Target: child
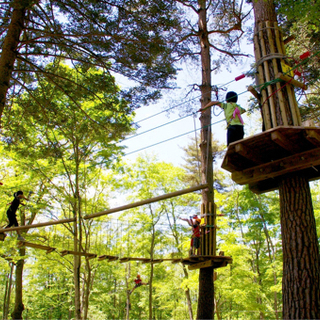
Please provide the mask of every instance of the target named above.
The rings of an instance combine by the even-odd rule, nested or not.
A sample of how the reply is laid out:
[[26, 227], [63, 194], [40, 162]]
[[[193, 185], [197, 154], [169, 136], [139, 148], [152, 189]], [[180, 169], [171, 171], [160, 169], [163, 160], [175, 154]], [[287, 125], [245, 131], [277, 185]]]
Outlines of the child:
[[195, 214], [192, 218], [188, 219], [179, 218], [182, 220], [188, 222], [188, 223], [192, 228], [192, 233], [190, 245], [190, 252], [189, 250], [190, 256], [195, 256], [193, 255], [199, 254], [200, 242], [200, 225], [201, 219], [198, 218]]
[[[9, 208], [7, 211], [7, 215], [9, 222], [9, 224], [4, 228], [9, 228], [12, 226], [18, 227], [19, 225], [17, 221], [16, 214], [16, 212], [20, 204], [23, 205], [25, 204], [21, 203], [21, 199], [30, 200], [24, 196], [22, 191], [17, 191], [19, 192], [14, 193], [14, 199], [11, 203]], [[16, 239], [24, 241], [25, 240], [20, 234], [19, 230], [17, 230], [18, 238]]]
[[242, 108], [236, 103], [238, 99], [237, 93], [231, 91], [226, 94], [226, 103], [222, 103], [218, 101], [212, 101], [208, 103], [205, 107], [199, 110], [201, 112], [213, 105], [217, 105], [224, 110], [225, 116], [227, 123], [227, 145], [238, 140], [243, 139], [244, 135], [244, 131], [243, 122], [241, 114], [247, 111]]
[[138, 274], [136, 279], [134, 280], [135, 284], [135, 285], [131, 291], [130, 290], [130, 294], [138, 287], [143, 285], [147, 285], [150, 283], [143, 283], [139, 274]]

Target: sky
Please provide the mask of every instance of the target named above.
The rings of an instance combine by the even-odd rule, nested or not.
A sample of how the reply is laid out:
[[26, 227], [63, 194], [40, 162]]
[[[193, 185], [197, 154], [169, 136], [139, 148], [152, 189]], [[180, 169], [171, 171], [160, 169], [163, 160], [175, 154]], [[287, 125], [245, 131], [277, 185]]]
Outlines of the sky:
[[[184, 153], [182, 148], [190, 143], [190, 139], [195, 137], [195, 129], [198, 134], [200, 129], [199, 112], [193, 115], [180, 117], [178, 111], [168, 113], [163, 111], [172, 107], [165, 102], [172, 97], [168, 96], [164, 96], [158, 103], [151, 105], [142, 107], [136, 111], [135, 121], [139, 126], [135, 136], [125, 140], [122, 144], [127, 147], [125, 151], [126, 155], [124, 160], [129, 161], [134, 161], [138, 155], [145, 154], [151, 154], [157, 156], [158, 160], [172, 163], [177, 166], [183, 164], [183, 159]], [[238, 81], [234, 81], [238, 75], [245, 74], [251, 69], [251, 65], [254, 61], [253, 57], [244, 58], [242, 65], [237, 66], [233, 66], [233, 72], [223, 71], [212, 75], [212, 85], [224, 86], [229, 91], [233, 91], [237, 92], [239, 96], [238, 102], [243, 108], [248, 109], [248, 99], [252, 97], [251, 93], [247, 91], [247, 87], [252, 83], [252, 78], [246, 77]], [[222, 144], [226, 144], [226, 123], [224, 120], [224, 115], [220, 108], [216, 106], [214, 113], [220, 116], [212, 115], [212, 131], [214, 135]], [[189, 69], [189, 65], [185, 65], [178, 76], [177, 83], [179, 87], [186, 88], [194, 83], [194, 73], [196, 72], [200, 74], [201, 70]], [[245, 114], [243, 117], [245, 124], [245, 132], [251, 132], [255, 124], [250, 122], [251, 120]], [[198, 97], [190, 102], [194, 105], [195, 112], [201, 107], [199, 99], [200, 97], [200, 91]], [[244, 45], [246, 52], [252, 53], [253, 49], [253, 45]], [[174, 105], [182, 104], [191, 98], [183, 98]], [[225, 97], [225, 92], [221, 92], [220, 97]], [[119, 81], [119, 86], [125, 86], [123, 82]], [[212, 100], [216, 100], [213, 94], [212, 95]], [[174, 91], [170, 94], [175, 95]]]

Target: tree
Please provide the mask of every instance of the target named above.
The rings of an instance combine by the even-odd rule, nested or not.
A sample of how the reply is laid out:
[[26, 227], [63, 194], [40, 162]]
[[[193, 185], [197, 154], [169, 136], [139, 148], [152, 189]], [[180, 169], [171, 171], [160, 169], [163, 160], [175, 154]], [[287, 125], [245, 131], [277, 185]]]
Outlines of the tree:
[[[309, 182], [303, 173], [293, 173], [279, 177], [280, 212], [283, 253], [283, 317], [286, 319], [311, 319], [320, 318], [320, 264], [319, 248]], [[294, 94], [290, 93], [291, 87], [290, 86], [283, 86], [278, 90], [274, 91], [275, 100], [273, 100], [277, 121], [273, 126], [283, 125], [286, 120], [290, 126], [294, 125], [294, 119], [290, 112], [290, 104], [296, 103], [291, 99], [295, 99]], [[277, 17], [273, 1], [269, 0], [259, 0], [253, 2], [256, 29], [263, 34], [266, 30], [263, 24], [271, 22], [277, 29]], [[275, 67], [270, 60], [267, 64], [267, 72], [275, 78]], [[281, 116], [281, 105], [280, 101], [283, 96], [291, 98], [283, 101], [284, 117]], [[273, 46], [272, 41], [264, 40], [268, 51]], [[276, 88], [269, 87], [272, 91]], [[260, 44], [254, 43], [257, 47]], [[266, 119], [266, 113], [263, 118]], [[280, 37], [279, 41], [283, 41]]]
[[[242, 33], [242, 23], [246, 16], [242, 11], [242, 2], [238, 5], [237, 1], [226, 1], [208, 2], [205, 0], [200, 0], [195, 3], [192, 1], [181, 1], [182, 4], [197, 14], [197, 26], [192, 25], [192, 31], [187, 34], [185, 38], [192, 42], [192, 47], [196, 44], [200, 49], [198, 54], [201, 62], [201, 85], [199, 85], [201, 93], [201, 107], [204, 107], [207, 103], [211, 101], [211, 91], [213, 87], [211, 81], [211, 57], [210, 53], [211, 49], [222, 54], [224, 57], [228, 56], [233, 58], [238, 55], [237, 48], [234, 44], [238, 41]], [[202, 191], [202, 199], [203, 203], [214, 203], [212, 158], [211, 125], [211, 110], [209, 107], [206, 111], [202, 112], [200, 118], [201, 128], [201, 139], [200, 143], [201, 157], [201, 183], [208, 183], [208, 188]], [[214, 317], [214, 303], [213, 268], [201, 268], [199, 274], [199, 290], [197, 319], [210, 319]], [[221, 36], [226, 47], [222, 49], [215, 45], [214, 40], [220, 37], [211, 37], [212, 34]], [[212, 26], [208, 22], [208, 11], [212, 9], [213, 15]], [[223, 21], [223, 27], [221, 28], [221, 21]]]
[[[49, 73], [52, 68], [61, 79], [75, 79], [72, 87], [69, 81], [60, 80], [60, 85], [70, 92], [67, 96], [55, 90], [55, 86], [44, 77], [38, 77], [38, 87], [33, 90], [32, 97], [28, 94], [23, 94], [17, 98], [9, 114], [5, 114], [4, 121], [5, 127], [3, 131], [7, 148], [13, 150], [35, 170], [41, 173], [49, 185], [54, 188], [53, 195], [59, 204], [66, 203], [71, 206], [73, 215], [76, 221], [70, 231], [74, 238], [74, 246], [73, 251], [81, 252], [87, 249], [86, 242], [90, 240], [89, 235], [83, 233], [82, 213], [84, 204], [82, 199], [86, 192], [88, 175], [100, 164], [105, 167], [109, 167], [119, 159], [121, 147], [117, 147], [117, 142], [127, 133], [131, 130], [130, 121], [131, 110], [119, 95], [119, 91], [114, 84], [114, 78], [102, 71], [88, 69], [82, 77], [71, 68], [61, 65], [49, 65], [46, 69]], [[81, 262], [81, 256], [74, 255], [75, 314], [77, 319], [82, 319], [80, 286]], [[92, 91], [95, 90], [95, 100], [88, 97], [85, 90], [79, 91], [75, 82], [83, 88], [88, 88]], [[37, 110], [39, 101], [41, 106], [47, 104], [47, 108], [40, 114]], [[16, 120], [20, 113], [24, 113], [19, 124]], [[88, 275], [90, 279], [90, 268], [87, 263]], [[86, 311], [88, 305], [84, 304]], [[91, 285], [90, 280], [87, 285]]]
[[[9, 111], [11, 103], [13, 97], [22, 92], [31, 92], [40, 74], [55, 86], [56, 90], [68, 96], [64, 87], [59, 84], [60, 76], [52, 70], [45, 70], [47, 63], [66, 61], [77, 69], [79, 73], [85, 73], [88, 68], [98, 67], [107, 72], [113, 72], [124, 76], [133, 81], [133, 87], [121, 93], [130, 101], [132, 107], [137, 107], [141, 103], [147, 103], [160, 97], [160, 89], [171, 87], [176, 73], [173, 63], [176, 59], [175, 52], [184, 51], [183, 47], [178, 44], [177, 38], [181, 30], [175, 1], [105, 1], [51, 1], [11, 0], [3, 4], [0, 12], [1, 24], [0, 42], [1, 44], [0, 71], [2, 75], [0, 83], [0, 120], [4, 111]], [[76, 83], [73, 78], [64, 78], [68, 85], [74, 86]], [[88, 95], [95, 96], [94, 91], [81, 87]]]

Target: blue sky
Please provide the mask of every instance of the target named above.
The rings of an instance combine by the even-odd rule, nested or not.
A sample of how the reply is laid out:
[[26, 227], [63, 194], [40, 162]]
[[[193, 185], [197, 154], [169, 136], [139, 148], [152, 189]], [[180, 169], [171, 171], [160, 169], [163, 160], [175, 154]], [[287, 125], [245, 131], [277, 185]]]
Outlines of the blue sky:
[[[137, 131], [137, 136], [129, 139], [122, 144], [127, 146], [125, 161], [133, 161], [140, 153], [146, 153], [156, 155], [158, 159], [178, 165], [183, 163], [183, 151], [181, 147], [186, 146], [191, 138], [195, 136], [194, 130], [200, 128], [199, 113], [195, 116], [189, 116], [181, 119], [177, 110], [169, 115], [162, 111], [172, 106], [167, 104], [168, 96], [163, 96], [165, 97], [156, 104], [143, 107], [137, 110], [135, 120], [141, 126]], [[253, 58], [243, 59], [243, 63], [237, 67], [234, 66], [232, 72], [222, 71], [217, 74], [212, 74], [212, 84], [220, 86], [230, 82], [240, 75], [249, 71], [253, 62]], [[234, 81], [225, 86], [229, 92], [231, 89], [239, 94], [239, 103], [243, 108], [248, 108], [247, 100], [253, 96], [247, 91], [248, 85], [252, 84], [252, 79], [247, 77], [238, 81]], [[219, 108], [215, 106], [217, 114], [220, 113], [219, 117], [212, 115], [212, 123], [219, 122], [211, 127], [216, 138], [222, 143], [226, 144], [226, 126], [223, 113], [221, 113]], [[194, 72], [201, 72], [194, 69], [190, 70], [186, 64], [178, 77], [178, 86], [182, 88], [186, 88], [195, 82]], [[252, 125], [247, 116], [244, 116], [245, 126], [245, 130], [250, 132]], [[198, 110], [201, 106], [198, 98], [191, 102], [194, 106], [194, 110]], [[245, 49], [250, 52], [252, 45], [247, 45]], [[183, 98], [178, 103], [183, 103], [190, 98]], [[151, 129], [160, 126], [162, 127], [154, 130]], [[180, 135], [183, 135], [182, 137], [171, 139]], [[118, 84], [125, 85], [121, 80]], [[193, 132], [187, 135], [183, 134], [188, 132]], [[142, 118], [147, 120], [139, 122]], [[144, 150], [137, 152], [136, 151], [144, 148]], [[216, 99], [212, 94], [212, 100]], [[176, 94], [171, 91], [171, 95]], [[170, 140], [162, 143], [161, 142], [166, 140]], [[223, 92], [220, 96], [224, 96]], [[155, 144], [157, 145], [150, 147]]]

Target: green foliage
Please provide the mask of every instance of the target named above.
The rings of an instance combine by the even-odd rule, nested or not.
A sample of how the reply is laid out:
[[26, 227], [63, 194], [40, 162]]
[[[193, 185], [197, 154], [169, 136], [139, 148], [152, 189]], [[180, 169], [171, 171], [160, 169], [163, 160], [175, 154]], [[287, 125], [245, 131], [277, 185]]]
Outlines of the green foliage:
[[[14, 28], [11, 24], [16, 1], [12, 0], [3, 4], [0, 16], [2, 28], [0, 39], [1, 44], [6, 40], [13, 43], [17, 40], [17, 48], [12, 48], [17, 54], [16, 58], [12, 67], [14, 73], [11, 78], [9, 100], [21, 91], [32, 91], [39, 74], [55, 85], [56, 90], [68, 96], [69, 92], [59, 84], [61, 79], [54, 69], [48, 72], [46, 65], [52, 62], [66, 61], [76, 67], [80, 76], [91, 68], [99, 68], [107, 72], [113, 72], [132, 80], [132, 87], [121, 92], [130, 102], [132, 107], [137, 107], [142, 103], [146, 103], [159, 98], [161, 89], [171, 87], [176, 74], [176, 69], [173, 65], [176, 59], [176, 51], [184, 52], [183, 46], [179, 44], [177, 40], [181, 31], [179, 12], [175, 1], [124, 1], [120, 0], [106, 1], [89, 0], [85, 1], [53, 1], [41, 2], [26, 1], [19, 3], [24, 15], [19, 22], [24, 26], [20, 38], [12, 39], [13, 32], [5, 32]], [[73, 78], [65, 77], [65, 82], [72, 86]], [[92, 91], [84, 88], [88, 95], [92, 95]]]

